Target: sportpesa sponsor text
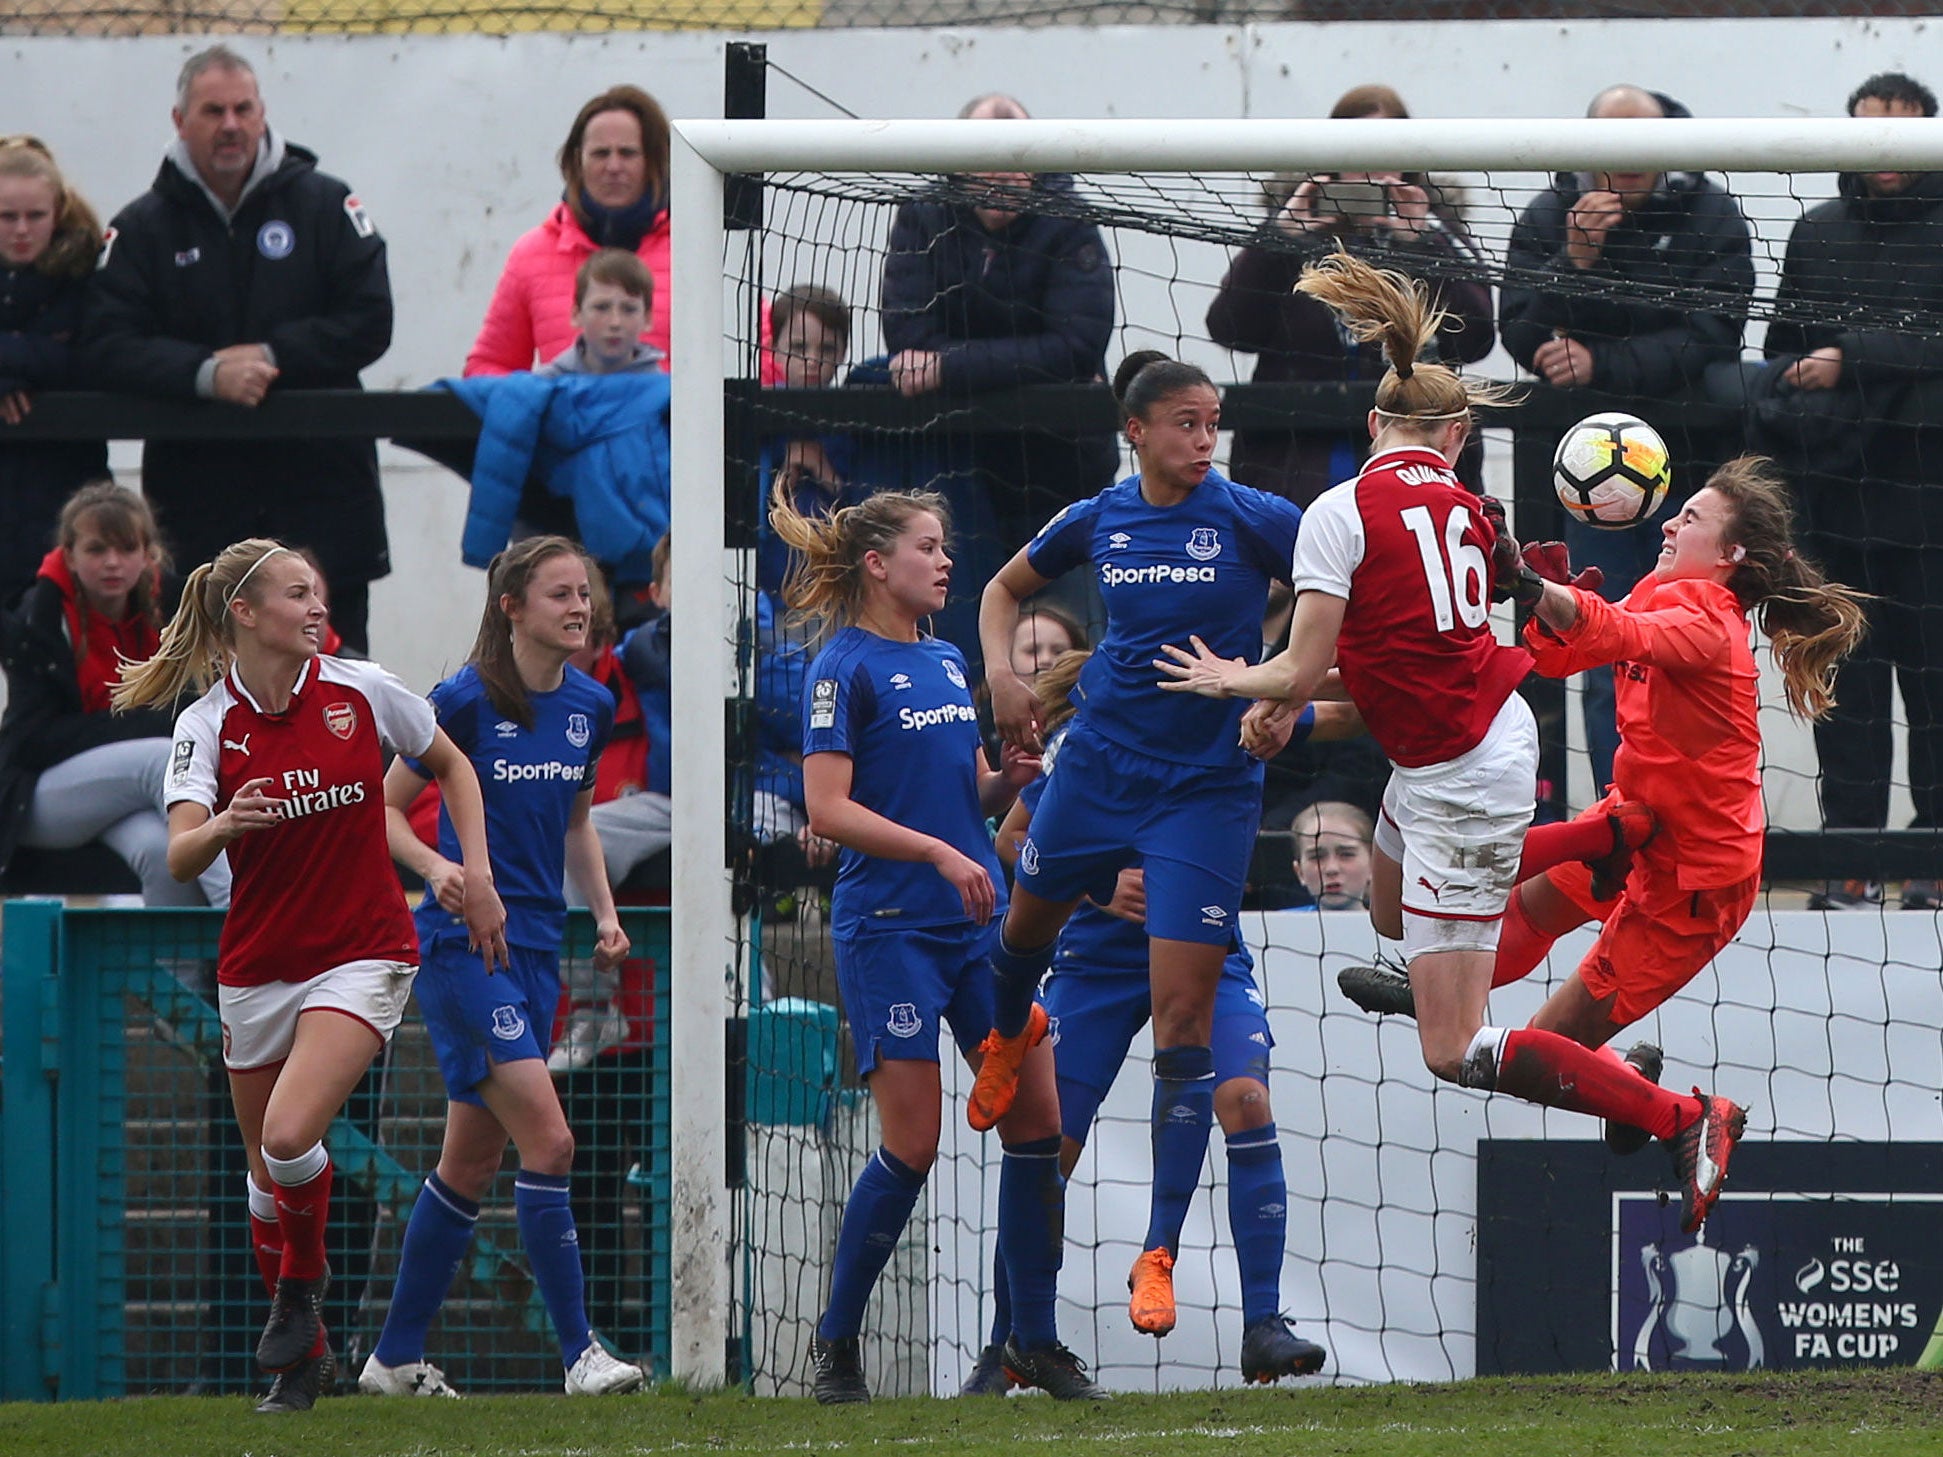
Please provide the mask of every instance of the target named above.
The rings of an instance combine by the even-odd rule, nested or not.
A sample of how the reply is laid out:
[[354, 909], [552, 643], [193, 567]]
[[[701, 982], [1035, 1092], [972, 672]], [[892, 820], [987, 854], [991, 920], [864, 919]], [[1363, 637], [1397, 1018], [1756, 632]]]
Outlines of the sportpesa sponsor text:
[[535, 763], [512, 763], [504, 759], [494, 759], [492, 765], [492, 779], [496, 782], [506, 783], [551, 780], [578, 780], [585, 776], [587, 766], [583, 763], [571, 763], [560, 761], [547, 761]]
[[1163, 564], [1134, 568], [1125, 568], [1103, 563], [1099, 569], [1103, 586], [1211, 583], [1217, 581], [1216, 568], [1211, 565], [1199, 566], [1186, 566]]
[[920, 710], [901, 708], [898, 714], [899, 726], [906, 730], [920, 730], [944, 724], [960, 722], [977, 723], [976, 710], [968, 704], [958, 703], [948, 703], [935, 708]]

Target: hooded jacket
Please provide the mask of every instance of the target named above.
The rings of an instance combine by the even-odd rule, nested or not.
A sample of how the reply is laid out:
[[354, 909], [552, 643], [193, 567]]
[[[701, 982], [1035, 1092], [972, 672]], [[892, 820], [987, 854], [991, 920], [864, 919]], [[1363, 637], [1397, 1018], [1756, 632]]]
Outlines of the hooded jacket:
[[[272, 389], [357, 389], [360, 373], [389, 347], [393, 317], [384, 242], [347, 184], [318, 171], [314, 154], [271, 133], [233, 214], [202, 184], [180, 142], [163, 162], [150, 189], [116, 215], [87, 296], [82, 333], [84, 364], [91, 381], [105, 388], [187, 400], [205, 392], [213, 351], [239, 342], [266, 344], [280, 373]], [[156, 441], [144, 449], [143, 482], [180, 561], [200, 562], [242, 536], [271, 535], [315, 549], [331, 581], [366, 582], [388, 574], [389, 562], [375, 448], [370, 440], [280, 439], [273, 441]]]
[[[1853, 419], [1862, 443], [1846, 479], [1817, 478], [1810, 461], [1805, 484], [1814, 525], [1859, 539], [1943, 540], [1943, 432], [1934, 423], [1943, 419], [1943, 172], [1918, 175], [1902, 194], [1872, 197], [1855, 174], [1841, 175], [1836, 197], [1807, 211], [1790, 233], [1764, 349], [1773, 369], [1826, 346], [1842, 350], [1842, 376], [1823, 402]], [[1790, 391], [1778, 386], [1778, 403], [1786, 405]], [[1799, 469], [1805, 462], [1782, 460], [1783, 465]]]
[[652, 580], [652, 550], [669, 526], [671, 507], [668, 376], [652, 370], [605, 375], [569, 374], [550, 376], [526, 373], [439, 381], [478, 414], [483, 422], [473, 464], [471, 500], [461, 542], [466, 564], [484, 568], [508, 542], [528, 472], [538, 472], [552, 494], [572, 501], [580, 540], [622, 585]]
[[1596, 265], [1581, 271], [1567, 257], [1567, 218], [1586, 188], [1577, 174], [1559, 174], [1552, 185], [1528, 205], [1512, 230], [1499, 312], [1500, 338], [1517, 363], [1529, 371], [1537, 349], [1561, 331], [1590, 348], [1594, 389], [1645, 398], [1666, 398], [1696, 384], [1709, 363], [1737, 358], [1754, 278], [1749, 227], [1731, 195], [1700, 173], [1663, 174], [1652, 198], [1639, 210], [1626, 213], [1608, 235]]
[[11, 859], [39, 774], [85, 751], [129, 739], [171, 736], [173, 714], [167, 709], [140, 709], [114, 716], [105, 709], [104, 679], [116, 652], [143, 660], [154, 654], [158, 635], [153, 625], [139, 615], [113, 624], [92, 613], [83, 626], [77, 589], [62, 552], [56, 548], [45, 556], [39, 575], [16, 609], [0, 617], [0, 661], [7, 678], [7, 705], [0, 723], [0, 872]]
[[[551, 360], [575, 343], [578, 334], [571, 321], [576, 274], [597, 247], [564, 201], [556, 205], [545, 221], [516, 240], [500, 275], [479, 332], [467, 355], [463, 372], [466, 376], [497, 375], [532, 369], [537, 360]], [[665, 208], [635, 248], [654, 281], [655, 297], [645, 341], [665, 357], [669, 348], [672, 291], [669, 218]]]

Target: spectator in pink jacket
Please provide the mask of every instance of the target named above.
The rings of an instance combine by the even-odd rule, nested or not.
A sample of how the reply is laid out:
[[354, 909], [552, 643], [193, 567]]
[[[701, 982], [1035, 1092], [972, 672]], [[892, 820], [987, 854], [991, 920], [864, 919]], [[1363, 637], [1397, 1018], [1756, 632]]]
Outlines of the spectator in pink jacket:
[[530, 369], [570, 348], [578, 335], [572, 321], [576, 274], [583, 263], [600, 248], [615, 247], [638, 253], [653, 278], [657, 303], [642, 341], [666, 354], [669, 345], [670, 243], [667, 191], [670, 128], [666, 115], [655, 99], [637, 87], [619, 84], [583, 104], [558, 155], [565, 193], [546, 220], [516, 241], [493, 294], [484, 322], [465, 362], [464, 375], [497, 375]]

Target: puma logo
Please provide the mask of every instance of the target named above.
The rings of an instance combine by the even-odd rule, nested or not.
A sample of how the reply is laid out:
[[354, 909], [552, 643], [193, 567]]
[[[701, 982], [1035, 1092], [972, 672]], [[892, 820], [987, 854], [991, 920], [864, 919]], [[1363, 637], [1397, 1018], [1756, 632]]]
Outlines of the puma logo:
[[222, 749], [233, 750], [247, 757], [250, 752], [248, 742], [251, 735], [246, 733], [239, 742], [227, 739], [221, 739]]
[[1426, 877], [1420, 875], [1418, 883], [1432, 894], [1433, 898], [1441, 902], [1441, 890], [1445, 887], [1432, 884]]

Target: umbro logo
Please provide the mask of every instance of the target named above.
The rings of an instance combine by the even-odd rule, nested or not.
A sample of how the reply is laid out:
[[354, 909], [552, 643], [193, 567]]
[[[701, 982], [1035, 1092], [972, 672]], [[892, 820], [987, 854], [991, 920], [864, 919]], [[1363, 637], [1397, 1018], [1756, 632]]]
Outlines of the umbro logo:
[[500, 720], [496, 725], [496, 734], [501, 739], [509, 739], [518, 737], [520, 730], [516, 723], [506, 720]]
[[1218, 927], [1225, 925], [1227, 918], [1227, 913], [1224, 907], [1212, 905], [1200, 907], [1203, 924]]
[[900, 672], [892, 674], [889, 681], [894, 689], [901, 691], [911, 689], [912, 681], [908, 674]]
[[1132, 538], [1125, 532], [1113, 532], [1108, 539], [1108, 548], [1115, 550], [1123, 549], [1130, 545]]
[[1167, 1116], [1168, 1121], [1182, 1124], [1199, 1122], [1195, 1110], [1187, 1105], [1178, 1104], [1172, 1106], [1168, 1109]]

